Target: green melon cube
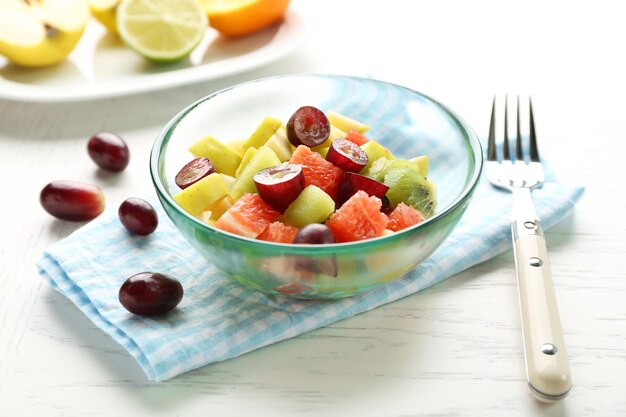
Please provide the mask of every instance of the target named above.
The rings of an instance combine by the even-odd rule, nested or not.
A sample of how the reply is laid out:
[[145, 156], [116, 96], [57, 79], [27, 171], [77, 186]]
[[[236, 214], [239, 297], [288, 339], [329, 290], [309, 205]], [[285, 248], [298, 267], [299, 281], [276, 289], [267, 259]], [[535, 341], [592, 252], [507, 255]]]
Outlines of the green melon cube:
[[259, 171], [263, 169], [279, 165], [281, 162], [274, 152], [268, 146], [261, 146], [254, 154], [238, 176], [233, 186], [230, 191], [231, 196], [238, 199], [246, 193], [258, 193], [254, 182], [254, 175]]
[[253, 147], [250, 147], [246, 149], [245, 153], [244, 153], [240, 164], [237, 169], [235, 173], [235, 177], [238, 177], [243, 169], [247, 164], [255, 153], [256, 153], [257, 149]]
[[242, 156], [232, 148], [228, 146], [211, 136], [206, 136], [193, 144], [189, 147], [189, 151], [196, 157], [204, 157], [209, 159], [217, 172], [232, 176], [234, 176], [237, 168], [241, 162]]
[[320, 188], [313, 185], [308, 185], [288, 207], [284, 214], [286, 223], [292, 226], [300, 228], [313, 223], [323, 223], [332, 214], [335, 209], [335, 202], [329, 195]]
[[369, 130], [369, 126], [352, 119], [346, 116], [340, 114], [333, 111], [328, 111], [327, 116], [331, 125], [346, 132], [350, 130], [357, 130], [358, 132], [363, 134]]
[[185, 210], [196, 217], [204, 211], [212, 204], [223, 198], [228, 194], [228, 190], [220, 173], [213, 173], [184, 189], [172, 197]]
[[265, 117], [263, 120], [249, 138], [244, 142], [243, 147], [244, 150], [250, 147], [259, 148], [265, 144], [274, 134], [283, 123], [279, 120], [271, 117]]
[[286, 162], [291, 158], [292, 152], [290, 144], [288, 140], [286, 132], [284, 128], [279, 128], [267, 141], [265, 145], [274, 151], [274, 152], [281, 162]]
[[385, 158], [389, 160], [395, 159], [394, 155], [386, 148], [382, 145], [375, 141], [371, 140], [361, 146], [367, 155], [368, 159], [368, 163], [367, 168], [370, 168], [373, 162], [381, 158]]

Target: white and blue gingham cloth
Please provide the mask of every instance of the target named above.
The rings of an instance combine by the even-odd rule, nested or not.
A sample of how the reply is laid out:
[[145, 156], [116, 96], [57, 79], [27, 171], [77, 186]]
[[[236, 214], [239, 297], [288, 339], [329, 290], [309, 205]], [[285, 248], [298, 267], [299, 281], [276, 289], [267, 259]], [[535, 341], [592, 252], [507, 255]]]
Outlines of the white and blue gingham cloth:
[[[165, 380], [216, 361], [222, 361], [332, 323], [417, 292], [511, 248], [510, 225], [511, 193], [493, 188], [483, 177], [464, 216], [451, 234], [434, 254], [402, 278], [363, 295], [335, 301], [301, 301], [267, 295], [236, 283], [195, 252], [174, 227], [158, 204], [154, 204], [161, 220], [157, 231], [148, 237], [131, 236], [121, 225], [115, 213], [107, 213], [47, 249], [38, 263], [39, 272], [54, 287], [70, 299], [87, 317], [124, 347], [139, 363], [150, 380]], [[158, 271], [179, 278], [185, 290], [183, 301], [174, 311], [161, 318], [147, 318], [135, 316], [127, 312], [118, 301], [119, 288], [126, 278], [141, 271]], [[532, 191], [537, 210], [545, 228], [549, 228], [571, 211], [584, 189], [548, 181], [542, 188]]]

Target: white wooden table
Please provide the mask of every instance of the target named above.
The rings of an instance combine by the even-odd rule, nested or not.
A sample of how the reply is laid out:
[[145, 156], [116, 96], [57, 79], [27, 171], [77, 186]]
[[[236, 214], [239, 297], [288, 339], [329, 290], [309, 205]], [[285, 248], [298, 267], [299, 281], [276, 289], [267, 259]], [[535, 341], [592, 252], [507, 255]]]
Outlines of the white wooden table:
[[[0, 407], [0, 416], [343, 416], [626, 416], [626, 194], [624, 159], [626, 155], [626, 70], [623, 16], [617, 3], [598, 1], [586, 5], [524, 2], [303, 1], [294, 0], [293, 7], [309, 22], [311, 38], [302, 48], [284, 59], [255, 70], [217, 80], [146, 94], [85, 102], [45, 104], [0, 100]], [[491, 99], [496, 92], [532, 94], [541, 150], [562, 181], [584, 185], [587, 189], [574, 214], [546, 233], [558, 300], [575, 386], [567, 399], [551, 406], [538, 403], [530, 396], [526, 384], [512, 253], [506, 253], [413, 296], [307, 334], [222, 363], [211, 365], [160, 384], [149, 383], [133, 359], [82, 315], [72, 304], [41, 282], [34, 265], [44, 248], [69, 234], [79, 226], [50, 218], [37, 203], [40, 189], [52, 179], [74, 179], [97, 183], [106, 189], [108, 210], [115, 210], [125, 198], [153, 193], [146, 164], [151, 144], [161, 126], [183, 106], [208, 93], [240, 81], [283, 73], [316, 71], [373, 76], [412, 87], [446, 103], [471, 124], [479, 135], [486, 135]], [[86, 154], [86, 137], [101, 130], [117, 131], [128, 141], [133, 155], [129, 168], [121, 175], [99, 175]]]

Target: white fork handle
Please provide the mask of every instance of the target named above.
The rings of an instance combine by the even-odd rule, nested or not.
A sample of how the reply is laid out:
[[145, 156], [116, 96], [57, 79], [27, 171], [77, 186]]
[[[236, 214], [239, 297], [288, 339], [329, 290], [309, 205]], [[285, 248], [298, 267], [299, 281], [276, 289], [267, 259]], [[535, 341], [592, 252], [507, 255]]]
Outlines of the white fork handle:
[[545, 241], [541, 224], [535, 212], [529, 189], [514, 189], [513, 217], [512, 228], [515, 260], [518, 284], [528, 384], [534, 396], [541, 401], [550, 402], [562, 399], [568, 394], [572, 386], [570, 369], [562, 331]]

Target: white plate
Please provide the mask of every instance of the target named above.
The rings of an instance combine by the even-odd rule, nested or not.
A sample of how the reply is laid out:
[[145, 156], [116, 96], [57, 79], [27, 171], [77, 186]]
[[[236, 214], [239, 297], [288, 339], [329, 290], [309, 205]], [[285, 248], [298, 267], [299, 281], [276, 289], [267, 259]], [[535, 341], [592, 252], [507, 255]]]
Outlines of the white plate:
[[304, 41], [307, 32], [304, 22], [293, 10], [288, 10], [282, 22], [247, 37], [232, 39], [220, 36], [213, 29], [209, 29], [201, 44], [193, 51], [188, 60], [174, 64], [162, 65], [150, 63], [122, 44], [118, 37], [110, 34], [98, 23], [93, 20], [89, 23], [81, 40], [68, 59], [56, 66], [42, 69], [24, 69], [8, 63], [4, 58], [0, 56], [0, 98], [39, 102], [84, 100], [124, 95], [167, 88], [217, 78], [242, 72], [269, 63], [282, 57], [292, 51]]

